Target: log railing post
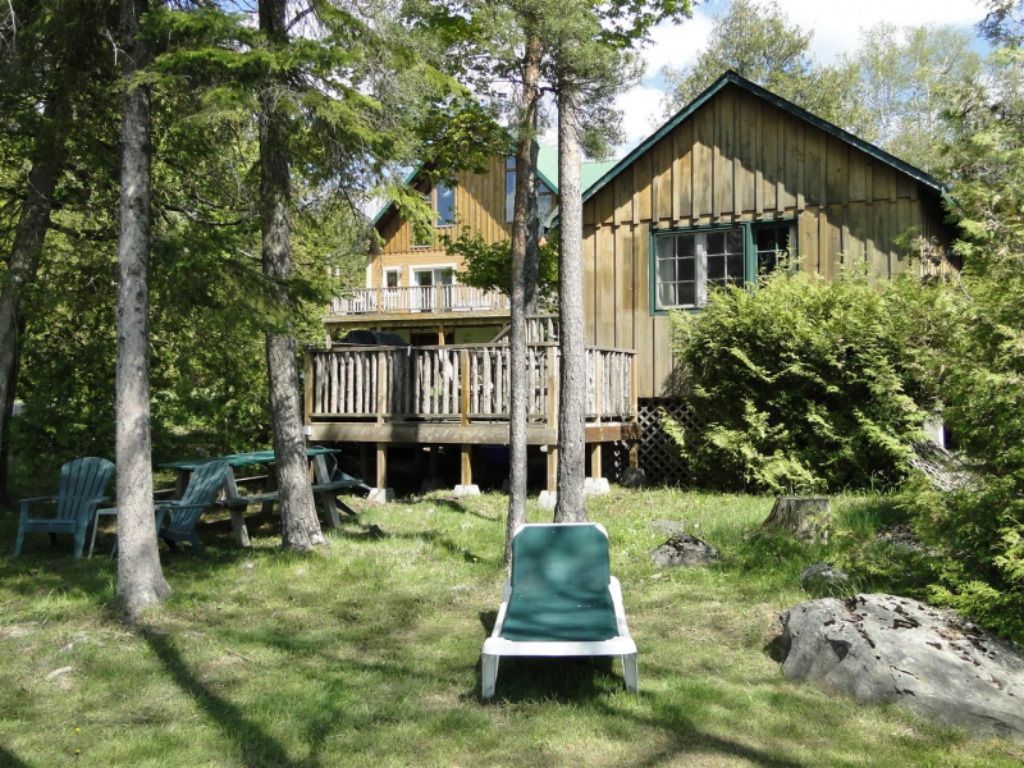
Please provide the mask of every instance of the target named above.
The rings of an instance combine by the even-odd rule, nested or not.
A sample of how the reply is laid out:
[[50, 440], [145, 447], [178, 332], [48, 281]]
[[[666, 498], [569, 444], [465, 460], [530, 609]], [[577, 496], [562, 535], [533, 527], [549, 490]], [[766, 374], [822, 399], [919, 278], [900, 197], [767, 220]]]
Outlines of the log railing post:
[[594, 406], [597, 422], [602, 422], [603, 400], [602, 392], [604, 383], [603, 378], [602, 350], [594, 350], [594, 379], [595, 385], [594, 402]]
[[460, 422], [461, 426], [465, 427], [469, 425], [470, 403], [470, 370], [469, 351], [464, 349], [459, 352], [460, 367], [459, 388], [459, 404]]
[[313, 375], [314, 368], [313, 359], [313, 351], [308, 348], [305, 352], [304, 404], [304, 425], [309, 426], [312, 422], [314, 384]]
[[387, 410], [387, 405], [390, 400], [390, 391], [393, 385], [388, 376], [387, 363], [387, 357], [388, 353], [385, 351], [378, 351], [377, 356], [377, 424], [384, 423], [384, 415]]

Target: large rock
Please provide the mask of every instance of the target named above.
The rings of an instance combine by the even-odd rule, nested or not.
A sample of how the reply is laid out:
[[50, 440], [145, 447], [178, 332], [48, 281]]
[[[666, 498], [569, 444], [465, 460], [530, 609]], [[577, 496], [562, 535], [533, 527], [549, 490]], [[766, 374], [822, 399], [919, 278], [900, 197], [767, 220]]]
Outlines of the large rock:
[[805, 569], [800, 575], [800, 583], [804, 589], [816, 594], [836, 594], [849, 586], [850, 581], [849, 577], [844, 571], [837, 569], [830, 563], [816, 563]]
[[1024, 742], [1024, 660], [1008, 644], [945, 611], [938, 610], [911, 599], [881, 594], [864, 594], [844, 600], [825, 598], [800, 604], [780, 614], [781, 631], [768, 647], [788, 678], [809, 681], [825, 691], [849, 695], [862, 702], [892, 702], [925, 716], [984, 735], [996, 735]]
[[666, 542], [655, 549], [651, 553], [654, 564], [660, 567], [668, 567], [706, 565], [717, 561], [719, 556], [715, 548], [701, 540], [687, 533], [680, 533], [669, 538]]

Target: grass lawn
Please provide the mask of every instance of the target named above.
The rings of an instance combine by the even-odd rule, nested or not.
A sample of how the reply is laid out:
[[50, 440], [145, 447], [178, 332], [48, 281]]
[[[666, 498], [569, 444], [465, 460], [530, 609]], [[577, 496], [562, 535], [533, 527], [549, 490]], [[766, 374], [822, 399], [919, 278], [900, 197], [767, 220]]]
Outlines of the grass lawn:
[[[754, 545], [743, 537], [768, 514], [770, 499], [674, 491], [616, 491], [589, 503], [590, 517], [609, 528], [614, 572], [621, 579], [631, 628], [640, 650], [640, 697], [623, 691], [618, 661], [503, 660], [494, 703], [479, 702], [479, 651], [500, 600], [504, 497], [495, 495], [456, 501], [439, 496], [381, 507], [359, 506], [360, 516], [330, 534], [330, 551], [306, 557], [280, 552], [273, 522], [250, 526], [255, 546], [247, 552], [234, 549], [226, 521], [200, 530], [208, 557], [164, 553], [165, 572], [175, 594], [136, 631], [127, 631], [108, 610], [115, 584], [115, 565], [106, 557], [74, 562], [67, 542], [52, 550], [45, 536], [31, 538], [21, 559], [0, 558], [0, 765], [7, 766], [586, 766], [1021, 766], [1024, 746], [972, 739], [890, 708], [859, 706], [786, 680], [762, 649], [773, 614], [807, 598], [797, 585], [800, 568], [828, 554], [775, 542]], [[649, 526], [651, 519], [682, 519], [722, 551], [722, 563], [706, 569], [654, 570], [647, 553], [667, 536]], [[849, 496], [836, 502], [852, 534], [871, 526], [885, 502]], [[11, 551], [15, 514], [6, 512], [0, 530], [0, 548]], [[542, 522], [547, 516], [533, 508], [529, 519]]]

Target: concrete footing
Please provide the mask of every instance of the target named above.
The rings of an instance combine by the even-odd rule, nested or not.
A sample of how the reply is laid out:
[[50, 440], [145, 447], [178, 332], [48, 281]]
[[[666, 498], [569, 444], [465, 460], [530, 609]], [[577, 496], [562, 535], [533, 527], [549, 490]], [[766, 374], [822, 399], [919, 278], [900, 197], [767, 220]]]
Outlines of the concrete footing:
[[544, 490], [540, 492], [538, 503], [539, 507], [544, 510], [554, 510], [557, 502], [557, 494], [553, 491]]
[[476, 496], [482, 495], [481, 494], [478, 484], [460, 484], [455, 486], [454, 491], [454, 496], [457, 498]]
[[372, 488], [367, 497], [367, 502], [375, 504], [385, 504], [394, 500], [395, 496], [394, 492], [392, 488], [381, 488]]
[[607, 478], [596, 478], [588, 477], [584, 479], [584, 486], [583, 491], [585, 496], [594, 495], [602, 495], [610, 493], [610, 485]]

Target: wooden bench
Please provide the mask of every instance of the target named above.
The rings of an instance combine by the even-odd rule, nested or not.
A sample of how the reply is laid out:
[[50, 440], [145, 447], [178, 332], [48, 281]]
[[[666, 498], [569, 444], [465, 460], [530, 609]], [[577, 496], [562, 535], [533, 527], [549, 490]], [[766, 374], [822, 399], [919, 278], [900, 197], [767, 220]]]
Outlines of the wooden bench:
[[[356, 512], [337, 497], [336, 491], [356, 489], [365, 490], [368, 494], [371, 488], [361, 480], [343, 473], [338, 473], [339, 477], [331, 481], [313, 484], [311, 488], [315, 497], [319, 499], [331, 527], [339, 527], [341, 523], [338, 506], [348, 515], [355, 516]], [[273, 503], [279, 502], [279, 492], [275, 490], [254, 494], [228, 496], [218, 501], [217, 506], [227, 509], [231, 516], [233, 532], [240, 546], [247, 547], [250, 542], [244, 518], [248, 506], [254, 504], [263, 504], [266, 511]], [[263, 479], [267, 476], [262, 476], [257, 478], [245, 478], [241, 482]]]

